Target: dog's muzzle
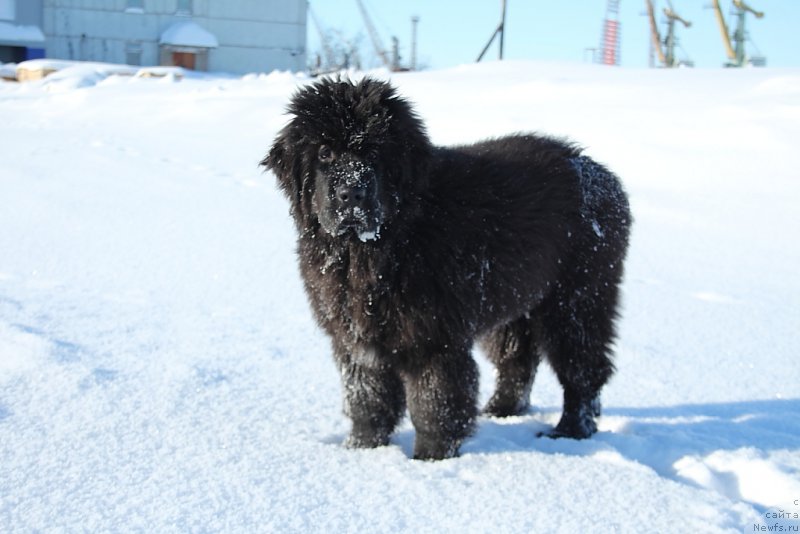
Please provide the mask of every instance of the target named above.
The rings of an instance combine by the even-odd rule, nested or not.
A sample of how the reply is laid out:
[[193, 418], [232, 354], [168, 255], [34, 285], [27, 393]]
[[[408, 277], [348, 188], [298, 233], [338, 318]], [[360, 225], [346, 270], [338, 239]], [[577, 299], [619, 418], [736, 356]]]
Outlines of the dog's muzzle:
[[377, 190], [378, 186], [376, 174], [372, 168], [357, 160], [350, 160], [332, 169], [333, 178], [339, 183], [332, 189], [335, 217], [337, 224], [337, 235], [344, 235], [351, 231], [363, 241], [378, 239], [383, 216]]

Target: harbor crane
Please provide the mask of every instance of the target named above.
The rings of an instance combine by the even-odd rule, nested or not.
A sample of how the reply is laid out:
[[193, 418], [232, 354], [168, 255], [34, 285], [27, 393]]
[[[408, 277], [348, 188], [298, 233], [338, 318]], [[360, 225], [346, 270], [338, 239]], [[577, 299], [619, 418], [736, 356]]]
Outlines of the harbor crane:
[[408, 70], [399, 66], [399, 42], [396, 37], [392, 37], [393, 45], [393, 52], [391, 57], [384, 46], [379, 34], [370, 17], [362, 0], [356, 0], [366, 28], [371, 40], [376, 53], [385, 67], [394, 72]]
[[712, 7], [715, 13], [722, 37], [728, 61], [724, 66], [731, 67], [742, 67], [747, 65], [762, 66], [766, 65], [766, 59], [762, 56], [748, 56], [745, 49], [745, 43], [747, 39], [747, 35], [745, 27], [747, 13], [751, 14], [757, 19], [764, 18], [764, 13], [756, 10], [741, 0], [732, 0], [733, 8], [733, 14], [736, 19], [736, 28], [731, 36], [718, 0], [712, 0]]
[[668, 7], [664, 8], [663, 12], [666, 17], [667, 23], [667, 33], [663, 41], [658, 29], [655, 16], [655, 9], [653, 0], [646, 0], [647, 13], [650, 24], [652, 45], [655, 52], [661, 65], [668, 68], [678, 67], [682, 65], [691, 66], [692, 62], [678, 60], [675, 53], [675, 48], [677, 44], [676, 29], [675, 31], [676, 22], [680, 22], [686, 28], [691, 27], [691, 22], [686, 20], [678, 15], [675, 11], [670, 1], [668, 1]]

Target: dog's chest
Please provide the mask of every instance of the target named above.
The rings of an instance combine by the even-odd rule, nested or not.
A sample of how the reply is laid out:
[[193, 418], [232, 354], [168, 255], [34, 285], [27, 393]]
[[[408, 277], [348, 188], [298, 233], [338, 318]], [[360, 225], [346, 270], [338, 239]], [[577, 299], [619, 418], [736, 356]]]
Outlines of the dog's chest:
[[315, 307], [320, 313], [320, 320], [324, 327], [332, 333], [344, 333], [350, 338], [360, 343], [381, 343], [385, 337], [392, 337], [391, 331], [398, 322], [396, 316], [399, 307], [394, 294], [397, 273], [390, 260], [382, 256], [367, 254], [361, 251], [341, 250], [320, 256], [313, 269], [305, 273], [309, 292]]
[[358, 254], [351, 254], [342, 284], [345, 289], [342, 296], [345, 314], [355, 338], [372, 344], [389, 335], [395, 321], [392, 316], [398, 305], [393, 297], [393, 282], [396, 274], [390, 263], [384, 258]]

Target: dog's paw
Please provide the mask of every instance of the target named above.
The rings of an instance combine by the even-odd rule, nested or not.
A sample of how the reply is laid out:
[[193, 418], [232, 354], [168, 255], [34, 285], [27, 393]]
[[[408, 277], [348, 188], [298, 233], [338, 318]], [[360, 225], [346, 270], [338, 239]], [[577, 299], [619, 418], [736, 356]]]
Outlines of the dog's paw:
[[493, 396], [482, 410], [482, 413], [487, 416], [494, 417], [507, 417], [523, 415], [530, 410], [530, 405], [528, 402], [510, 401]]
[[556, 426], [551, 431], [539, 433], [537, 437], [547, 437], [553, 439], [565, 438], [581, 440], [589, 438], [597, 432], [597, 425], [592, 415], [576, 416], [565, 414]]
[[384, 446], [389, 443], [389, 436], [384, 434], [372, 434], [351, 432], [351, 434], [343, 441], [344, 448], [353, 449], [374, 448]]
[[452, 440], [445, 440], [438, 438], [427, 437], [423, 435], [418, 434], [415, 440], [413, 459], [418, 460], [433, 461], [456, 457], [458, 456], [460, 443]]

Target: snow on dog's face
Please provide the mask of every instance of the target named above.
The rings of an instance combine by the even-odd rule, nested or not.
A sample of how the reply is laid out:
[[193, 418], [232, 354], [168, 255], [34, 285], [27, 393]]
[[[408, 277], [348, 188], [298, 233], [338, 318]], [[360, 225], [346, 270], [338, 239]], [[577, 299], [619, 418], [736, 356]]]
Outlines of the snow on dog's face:
[[353, 152], [336, 153], [328, 144], [321, 144], [318, 150], [318, 162], [314, 174], [314, 190], [312, 198], [312, 208], [318, 219], [321, 226], [328, 234], [339, 236], [355, 234], [363, 241], [377, 238], [386, 213], [390, 208], [391, 197], [383, 198], [376, 162]]
[[348, 80], [326, 78], [299, 90], [292, 99], [288, 111], [292, 118], [276, 139], [272, 148], [262, 164], [276, 173], [280, 187], [292, 203], [292, 213], [301, 231], [312, 229], [318, 224], [325, 233], [336, 238], [366, 241], [379, 239], [381, 228], [397, 216], [407, 198], [424, 189], [427, 163], [431, 147], [423, 126], [406, 101], [396, 96], [394, 89], [387, 83], [368, 78], [355, 83]]

